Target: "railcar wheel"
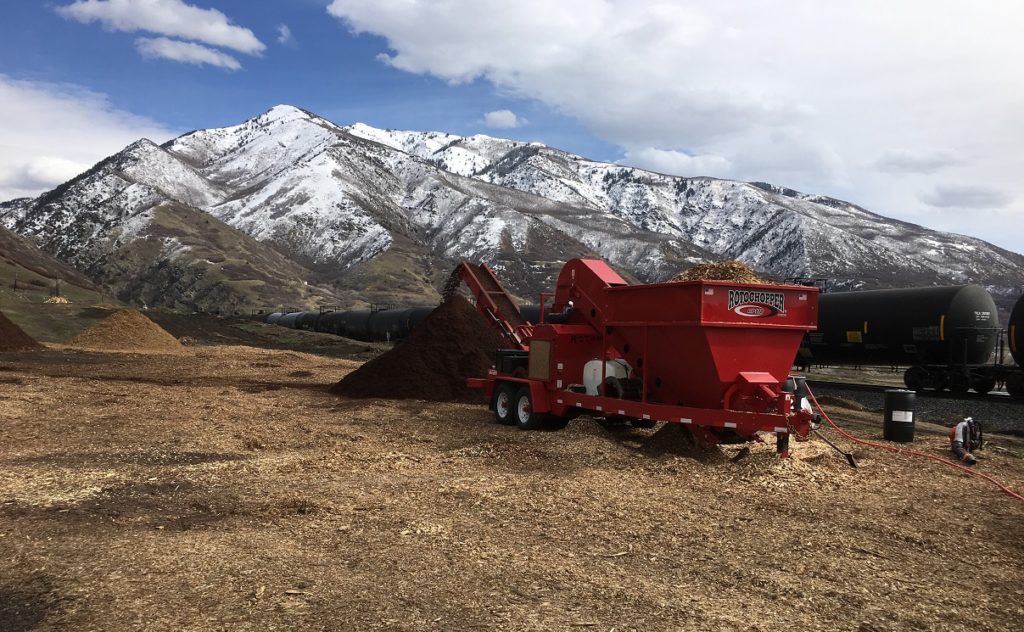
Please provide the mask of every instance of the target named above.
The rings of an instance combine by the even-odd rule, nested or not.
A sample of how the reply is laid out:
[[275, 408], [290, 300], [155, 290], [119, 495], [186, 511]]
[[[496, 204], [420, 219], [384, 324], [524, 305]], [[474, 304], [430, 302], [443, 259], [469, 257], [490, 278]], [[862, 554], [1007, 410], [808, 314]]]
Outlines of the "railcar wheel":
[[515, 396], [516, 392], [514, 387], [507, 383], [502, 383], [497, 388], [495, 392], [493, 404], [494, 413], [496, 422], [503, 425], [515, 425], [514, 404]]
[[520, 388], [515, 398], [514, 413], [515, 424], [521, 429], [528, 430], [535, 430], [543, 428], [547, 422], [548, 415], [534, 411], [532, 397], [529, 387]]
[[909, 390], [918, 391], [923, 390], [928, 377], [928, 372], [923, 368], [919, 366], [911, 366], [906, 371], [904, 375], [904, 383]]
[[1006, 382], [1006, 391], [1012, 396], [1018, 398], [1024, 397], [1024, 374], [1016, 373], [1007, 377]]
[[983, 395], [987, 394], [994, 389], [996, 382], [995, 378], [989, 375], [981, 375], [974, 378], [972, 385], [973, 389], [978, 393]]

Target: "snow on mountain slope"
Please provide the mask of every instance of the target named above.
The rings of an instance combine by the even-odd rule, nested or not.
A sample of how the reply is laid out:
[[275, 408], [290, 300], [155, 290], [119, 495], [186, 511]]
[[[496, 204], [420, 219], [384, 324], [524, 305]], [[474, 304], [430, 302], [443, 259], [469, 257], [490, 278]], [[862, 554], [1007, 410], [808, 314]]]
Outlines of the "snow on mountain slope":
[[[419, 143], [417, 132], [373, 131], [374, 140], [391, 146], [413, 148], [416, 155], [454, 171], [463, 167], [462, 153], [474, 156], [472, 176], [486, 181], [570, 205], [613, 214], [636, 228], [686, 241], [719, 257], [740, 259], [758, 269], [778, 277], [823, 276], [834, 278], [848, 286], [886, 286], [890, 285], [979, 282], [1005, 293], [1022, 280], [1021, 256], [969, 237], [939, 232], [877, 215], [852, 204], [822, 196], [807, 195], [777, 186], [700, 177], [673, 177], [615, 164], [598, 162], [542, 145], [477, 136], [464, 138], [445, 135], [445, 145]], [[358, 125], [348, 128], [351, 134], [370, 135], [366, 126]]]
[[[542, 145], [482, 136], [462, 137], [446, 133], [381, 130], [361, 124], [342, 127], [296, 107], [280, 106], [237, 126], [191, 132], [159, 147], [143, 139], [66, 184], [33, 200], [18, 201], [0, 207], [0, 224], [36, 238], [50, 251], [90, 271], [109, 265], [110, 254], [141, 240], [162, 246], [143, 248], [154, 261], [186, 263], [197, 259], [198, 235], [183, 242], [175, 231], [161, 230], [170, 215], [155, 209], [188, 208], [273, 249], [340, 293], [356, 291], [346, 278], [386, 290], [398, 278], [410, 295], [436, 296], [433, 277], [409, 269], [410, 261], [436, 271], [464, 257], [494, 264], [515, 291], [528, 295], [548, 286], [565, 258], [600, 255], [627, 274], [646, 281], [661, 280], [703, 258], [738, 258], [774, 276], [827, 276], [866, 286], [980, 282], [997, 290], [1022, 284], [1022, 257], [970, 238], [940, 233], [875, 215], [852, 204], [764, 184], [669, 176], [591, 160]], [[374, 274], [391, 281], [377, 283]]]

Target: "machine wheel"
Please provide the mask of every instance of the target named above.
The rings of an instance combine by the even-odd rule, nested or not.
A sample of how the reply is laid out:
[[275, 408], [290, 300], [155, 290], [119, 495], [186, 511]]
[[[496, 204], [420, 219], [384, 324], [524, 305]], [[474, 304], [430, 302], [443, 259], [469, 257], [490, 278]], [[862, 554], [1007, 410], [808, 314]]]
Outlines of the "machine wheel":
[[919, 366], [911, 366], [906, 371], [904, 377], [904, 383], [909, 390], [922, 391], [928, 378], [928, 372], [923, 368]]
[[514, 411], [516, 390], [513, 385], [507, 383], [503, 383], [498, 385], [494, 396], [493, 407], [496, 422], [503, 425], [513, 425], [516, 423]]
[[549, 416], [546, 425], [547, 429], [556, 431], [563, 430], [567, 426], [570, 421], [570, 417], [561, 417]]
[[978, 393], [984, 395], [993, 390], [996, 384], [996, 379], [990, 375], [979, 375], [974, 378], [972, 385], [973, 389]]
[[528, 430], [535, 430], [543, 428], [546, 423], [548, 415], [541, 413], [534, 412], [531, 393], [529, 387], [524, 387], [519, 389], [514, 401], [514, 417], [516, 425], [521, 429]]

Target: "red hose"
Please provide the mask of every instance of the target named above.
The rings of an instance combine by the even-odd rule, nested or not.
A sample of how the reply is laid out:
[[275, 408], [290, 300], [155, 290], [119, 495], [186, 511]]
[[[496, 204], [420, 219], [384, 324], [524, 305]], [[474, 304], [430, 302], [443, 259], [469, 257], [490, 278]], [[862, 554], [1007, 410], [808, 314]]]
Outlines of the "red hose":
[[1005, 485], [992, 477], [978, 471], [965, 467], [947, 459], [923, 452], [860, 439], [840, 428], [827, 414], [821, 407], [808, 386], [807, 394], [824, 418], [835, 430], [848, 439], [856, 443], [889, 451], [895, 453], [927, 458], [944, 464], [968, 474], [982, 478], [994, 484], [1007, 494], [1020, 501], [1024, 501], [1024, 496], [1013, 491]]

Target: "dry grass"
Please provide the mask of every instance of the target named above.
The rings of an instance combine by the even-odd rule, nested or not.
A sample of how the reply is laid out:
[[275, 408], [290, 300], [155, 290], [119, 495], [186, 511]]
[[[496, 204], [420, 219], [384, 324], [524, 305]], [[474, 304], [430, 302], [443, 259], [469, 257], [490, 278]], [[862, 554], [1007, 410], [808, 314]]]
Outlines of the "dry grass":
[[[529, 433], [495, 425], [482, 405], [337, 399], [323, 390], [357, 363], [285, 351], [200, 347], [173, 356], [51, 351], [0, 360], [7, 381], [0, 383], [0, 548], [0, 620], [10, 629], [284, 630], [289, 629], [627, 629], [760, 630], [1017, 629], [1022, 618], [1023, 505], [963, 475], [886, 453], [858, 451], [862, 469], [853, 471], [819, 442], [796, 444], [797, 459], [780, 462], [766, 444], [735, 464], [728, 461], [739, 447], [696, 451], [660, 435], [578, 419], [566, 431]], [[989, 450], [980, 466], [1019, 488], [1024, 488], [1024, 462], [1001, 450]], [[943, 451], [945, 443], [938, 429], [922, 428], [916, 448]], [[864, 435], [879, 434], [871, 412], [845, 413]]]

